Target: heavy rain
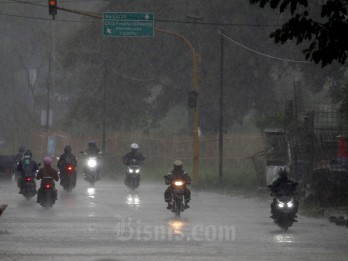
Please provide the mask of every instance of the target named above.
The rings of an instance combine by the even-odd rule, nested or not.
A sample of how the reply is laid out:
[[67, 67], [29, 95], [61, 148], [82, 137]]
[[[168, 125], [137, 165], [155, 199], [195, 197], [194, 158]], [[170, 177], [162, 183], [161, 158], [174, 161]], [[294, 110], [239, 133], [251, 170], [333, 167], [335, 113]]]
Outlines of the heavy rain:
[[0, 0], [0, 260], [293, 260], [348, 260], [348, 120], [347, 23], [347, 0], [285, 1], [239, 0], [235, 1], [181, 0], [155, 1], [91, 0]]

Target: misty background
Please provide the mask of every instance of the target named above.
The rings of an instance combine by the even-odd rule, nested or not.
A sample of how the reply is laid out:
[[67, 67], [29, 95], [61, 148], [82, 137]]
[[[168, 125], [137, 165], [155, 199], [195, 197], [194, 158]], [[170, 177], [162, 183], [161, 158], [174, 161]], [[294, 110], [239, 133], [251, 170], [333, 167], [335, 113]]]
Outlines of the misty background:
[[[50, 105], [53, 115], [52, 125], [48, 128], [50, 132], [58, 132], [83, 139], [100, 139], [103, 114], [107, 115], [106, 120], [107, 136], [117, 132], [151, 136], [159, 138], [192, 137], [193, 115], [188, 106], [188, 92], [193, 90], [193, 65], [190, 50], [179, 38], [156, 32], [154, 37], [120, 38], [107, 38], [102, 36], [102, 20], [95, 19], [65, 12], [59, 10], [54, 22], [48, 12], [47, 1], [36, 0], [26, 4], [8, 0], [0, 0], [0, 91], [0, 136], [2, 152], [14, 153], [21, 144], [28, 146], [31, 133], [45, 133], [45, 111], [47, 107], [47, 91], [50, 86]], [[304, 62], [303, 46], [297, 46], [294, 42], [283, 45], [275, 45], [268, 35], [286, 20], [286, 14], [280, 15], [272, 10], [251, 6], [247, 0], [229, 1], [196, 0], [192, 1], [133, 1], [59, 0], [58, 6], [101, 15], [105, 12], [153, 12], [155, 17], [155, 27], [182, 34], [190, 41], [202, 60], [198, 67], [199, 89], [199, 125], [201, 138], [216, 137], [219, 130], [219, 92], [221, 80], [221, 31], [225, 35], [223, 39], [224, 53], [224, 134], [242, 133], [259, 134], [264, 127], [283, 127], [282, 113], [287, 100], [293, 99], [295, 84], [302, 103], [331, 103], [334, 95], [347, 81], [346, 67], [335, 63], [322, 69], [319, 65]], [[210, 154], [217, 153], [216, 149], [210, 149]]]

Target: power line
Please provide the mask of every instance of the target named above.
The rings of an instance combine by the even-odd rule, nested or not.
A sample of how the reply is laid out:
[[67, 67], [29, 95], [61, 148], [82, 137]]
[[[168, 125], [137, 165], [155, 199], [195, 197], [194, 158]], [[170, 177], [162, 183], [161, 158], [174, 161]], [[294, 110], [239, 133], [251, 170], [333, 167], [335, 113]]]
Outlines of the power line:
[[255, 53], [269, 58], [278, 60], [282, 61], [298, 63], [311, 63], [308, 61], [304, 61], [296, 60], [281, 58], [273, 56], [257, 51], [246, 46], [232, 39], [224, 34], [220, 31], [218, 31], [218, 33], [230, 41], [243, 48], [250, 51]]
[[[0, 16], [4, 16], [13, 17], [22, 18], [26, 19], [37, 20], [52, 21], [52, 18], [44, 18], [40, 17], [26, 16], [12, 14], [0, 13]], [[56, 19], [55, 21], [59, 22], [63, 22], [80, 23], [84, 23], [93, 24], [98, 22], [92, 22], [77, 20], [70, 20]]]
[[[74, 3], [78, 2], [76, 3], [93, 2], [105, 2], [110, 0], [60, 0], [60, 3]], [[15, 2], [11, 0], [7, 0], [9, 1], [0, 1], [0, 4], [16, 4], [16, 2]], [[29, 3], [37, 3], [46, 2], [46, 0], [39, 0], [35, 1], [30, 1]], [[18, 3], [20, 2], [17, 2], [17, 4]], [[29, 2], [25, 2], [27, 3]]]
[[48, 7], [47, 5], [39, 4], [33, 2], [29, 2], [18, 0], [11, 0], [13, 3], [24, 4], [32, 5], [37, 6], [44, 7]]
[[255, 24], [249, 23], [251, 24], [245, 23], [247, 24], [239, 23], [230, 23], [212, 22], [203, 22], [185, 21], [179, 20], [161, 19], [155, 19], [156, 22], [175, 23], [188, 24], [203, 25], [222, 26], [228, 26], [253, 27], [277, 27], [282, 25], [276, 24]]
[[[166, 23], [172, 23], [189, 24], [200, 25], [221, 26], [229, 26], [250, 27], [276, 27], [281, 26], [278, 24], [255, 24], [249, 23], [251, 24], [245, 23], [247, 24], [237, 23], [231, 23], [213, 22], [185, 21], [181, 20], [165, 19], [154, 19], [155, 22]], [[30, 2], [18, 0], [9, 0], [13, 2], [8, 2], [11, 3], [26, 4], [43, 7], [47, 8], [49, 6], [41, 4], [37, 4], [33, 2]], [[46, 20], [52, 20], [50, 19], [42, 18], [26, 16], [22, 16], [2, 13], [1, 15], [5, 15], [9, 16], [27, 18], [25, 19]], [[77, 20], [70, 20], [72, 22], [82, 22], [83, 24], [83, 21]], [[60, 21], [69, 22], [69, 20], [60, 20]], [[5, 2], [0, 2], [0, 3], [4, 3]], [[59, 21], [59, 19], [55, 20]]]
[[[171, 23], [192, 24], [207, 25], [218, 26], [216, 25], [224, 26], [228, 26], [249, 27], [275, 27], [280, 25], [264, 24], [251, 24], [233, 23], [229, 23], [209, 22], [202, 23], [187, 21], [173, 20], [159, 19], [155, 19], [155, 22], [166, 23]], [[4, 16], [22, 18], [36, 20], [47, 20], [51, 21], [53, 19], [39, 17], [27, 16], [12, 14], [4, 13], [0, 13], [0, 15]], [[55, 19], [55, 21], [60, 22], [84, 23], [88, 23], [92, 24], [93, 23], [98, 23], [96, 22], [91, 22], [79, 20], [71, 20]]]

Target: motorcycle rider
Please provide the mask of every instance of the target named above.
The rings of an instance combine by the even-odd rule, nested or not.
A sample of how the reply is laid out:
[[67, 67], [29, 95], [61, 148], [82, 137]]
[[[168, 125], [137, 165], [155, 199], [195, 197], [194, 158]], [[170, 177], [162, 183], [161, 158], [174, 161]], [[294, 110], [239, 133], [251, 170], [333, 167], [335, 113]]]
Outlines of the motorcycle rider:
[[[88, 147], [85, 151], [84, 154], [88, 155], [86, 156], [89, 157], [97, 157], [99, 156], [101, 152], [97, 145], [95, 141], [91, 141], [88, 143]], [[97, 173], [96, 179], [99, 180], [100, 180], [100, 168], [99, 166]], [[86, 173], [88, 170], [86, 164], [83, 168], [83, 172]], [[84, 179], [86, 180], [86, 176]]]
[[22, 189], [21, 189], [25, 178], [28, 177], [32, 177], [34, 182], [35, 187], [36, 186], [35, 181], [34, 181], [36, 173], [39, 169], [38, 165], [32, 158], [33, 154], [32, 154], [31, 150], [26, 150], [23, 155], [23, 159], [18, 163], [17, 167], [17, 171], [20, 175], [17, 180], [17, 184], [20, 189], [19, 194], [23, 193]]
[[172, 171], [165, 176], [165, 181], [167, 185], [171, 185], [165, 190], [164, 194], [165, 203], [166, 201], [168, 204], [167, 209], [171, 209], [172, 193], [173, 189], [172, 182], [174, 180], [180, 179], [185, 181], [184, 194], [185, 203], [184, 207], [185, 209], [189, 208], [188, 202], [191, 200], [191, 191], [186, 186], [191, 184], [191, 179], [187, 172], [183, 170], [183, 162], [179, 160], [175, 160], [174, 163], [174, 167]]
[[127, 165], [127, 166], [133, 164], [133, 161], [134, 159], [137, 164], [142, 164], [145, 159], [143, 155], [139, 152], [139, 148], [138, 144], [134, 143], [132, 143], [130, 147], [131, 149], [131, 151], [127, 153], [127, 154], [123, 156], [123, 163]]
[[19, 147], [18, 148], [18, 152], [14, 157], [14, 162], [17, 163], [21, 161], [23, 157], [25, 150], [26, 149], [22, 146], [21, 146]]
[[[271, 191], [271, 196], [275, 197], [274, 198], [273, 201], [271, 205], [271, 218], [275, 218], [274, 213], [276, 202], [276, 197], [293, 195], [296, 189], [297, 183], [288, 178], [289, 170], [288, 166], [283, 166], [279, 168], [278, 173], [278, 178], [272, 182], [272, 183], [269, 187]], [[298, 207], [298, 203], [295, 199], [294, 210], [295, 215], [297, 213]], [[294, 216], [297, 217], [296, 215]]]
[[88, 143], [88, 147], [86, 151], [84, 152], [89, 156], [97, 156], [100, 151], [100, 150], [97, 145], [95, 141], [91, 141]]
[[[43, 179], [41, 178], [51, 177], [56, 181], [60, 180], [59, 179], [58, 173], [55, 169], [51, 167], [52, 160], [50, 157], [46, 156], [43, 160], [44, 166], [39, 171], [36, 178], [38, 180]], [[37, 202], [40, 202], [39, 198], [41, 194], [39, 193], [42, 191], [42, 187], [39, 188]], [[57, 192], [55, 188], [53, 187], [56, 193], [56, 198], [57, 196]], [[42, 183], [41, 184], [42, 186]]]
[[[143, 155], [139, 151], [138, 152], [139, 148], [138, 144], [134, 143], [132, 143], [130, 147], [131, 149], [131, 151], [127, 153], [127, 154], [123, 156], [123, 163], [128, 166], [133, 164], [134, 165], [138, 165], [142, 164], [145, 159]], [[129, 177], [130, 176], [126, 175], [125, 184], [127, 185], [129, 181]], [[139, 177], [138, 176], [140, 182], [140, 175]]]
[[[67, 166], [68, 165], [73, 165], [75, 169], [77, 165], [77, 160], [75, 155], [72, 153], [72, 149], [70, 145], [66, 145], [64, 149], [64, 153], [61, 155], [57, 163], [57, 166], [61, 174], [64, 173], [65, 173], [65, 169]], [[75, 179], [74, 181], [76, 182], [76, 172], [74, 177]], [[62, 175], [61, 177], [61, 185], [62, 183]]]

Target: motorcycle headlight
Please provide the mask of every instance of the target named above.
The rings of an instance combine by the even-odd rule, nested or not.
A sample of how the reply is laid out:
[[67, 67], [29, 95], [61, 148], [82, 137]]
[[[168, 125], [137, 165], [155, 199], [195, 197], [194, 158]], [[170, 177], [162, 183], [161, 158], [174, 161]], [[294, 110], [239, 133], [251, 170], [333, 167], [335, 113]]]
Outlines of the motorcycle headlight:
[[293, 202], [291, 201], [289, 202], [287, 202], [287, 204], [288, 208], [292, 208], [293, 206]]
[[281, 202], [278, 202], [278, 206], [279, 208], [283, 208], [285, 204]]
[[128, 171], [129, 169], [129, 173], [133, 173], [133, 169], [129, 168]]
[[97, 163], [98, 162], [94, 159], [88, 159], [87, 163], [88, 167], [92, 168], [96, 167]]
[[181, 181], [176, 181], [174, 182], [175, 186], [182, 186], [184, 183]]
[[140, 172], [140, 169], [136, 169], [135, 172], [138, 173]]

